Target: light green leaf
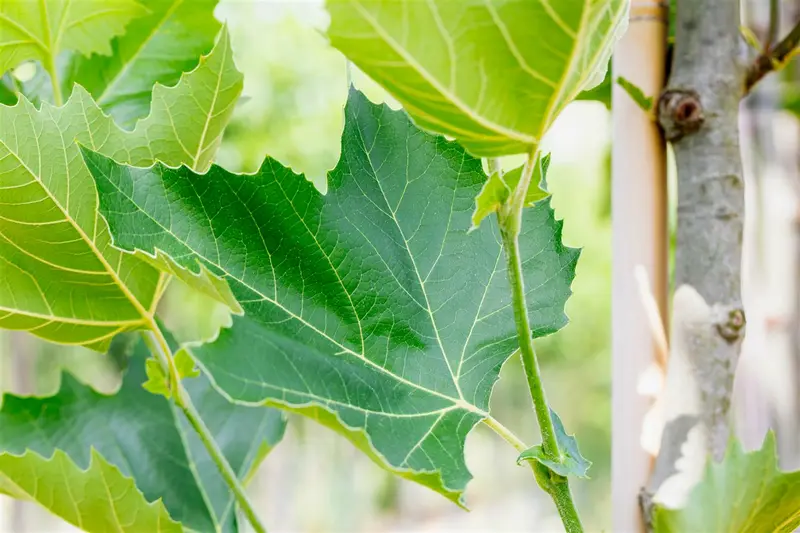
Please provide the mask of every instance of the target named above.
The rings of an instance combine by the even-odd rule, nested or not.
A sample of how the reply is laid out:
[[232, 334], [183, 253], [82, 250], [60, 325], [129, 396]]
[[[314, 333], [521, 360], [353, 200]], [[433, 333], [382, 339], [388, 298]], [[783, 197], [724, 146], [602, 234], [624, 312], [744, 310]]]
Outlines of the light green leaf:
[[175, 357], [175, 362], [178, 372], [178, 376], [181, 378], [195, 378], [200, 376], [200, 372], [196, 367], [194, 360], [184, 351], [179, 351]]
[[557, 474], [565, 477], [570, 475], [588, 479], [587, 473], [592, 463], [582, 456], [579, 450], [577, 441], [574, 436], [568, 435], [559, 416], [551, 409], [550, 411], [561, 456], [560, 461], [554, 461], [548, 458], [541, 445], [534, 446], [521, 453], [517, 460], [518, 465], [524, 461], [537, 461]]
[[783, 472], [778, 469], [775, 439], [773, 432], [768, 432], [761, 450], [745, 453], [738, 442], [732, 439], [725, 458], [721, 463], [709, 462], [704, 478], [691, 492], [684, 509], [668, 509], [658, 505], [654, 511], [654, 530], [658, 533], [711, 532], [754, 533], [790, 533], [800, 527], [800, 472]]
[[[472, 219], [473, 228], [477, 228], [483, 219], [492, 214], [498, 212], [508, 199], [520, 180], [522, 175], [523, 167], [518, 167], [506, 173], [493, 173], [486, 182], [476, 198], [475, 210]], [[545, 190], [547, 172], [550, 162], [550, 153], [542, 157], [537, 158], [531, 180], [531, 184], [528, 189], [525, 205], [529, 207], [538, 201], [545, 198], [550, 194]]]
[[621, 76], [619, 76], [616, 81], [626, 92], [631, 98], [641, 109], [647, 113], [651, 112], [653, 108], [654, 99], [645, 95], [642, 89], [627, 79]]
[[87, 468], [79, 468], [71, 458], [60, 449], [56, 449], [48, 459], [32, 451], [25, 451], [21, 456], [0, 452], [0, 489], [14, 498], [38, 502], [54, 514], [87, 532], [105, 533], [111, 531], [137, 533], [146, 531], [156, 533], [184, 531], [181, 525], [172, 520], [160, 500], [149, 503], [136, 487], [132, 479], [122, 474], [118, 468], [110, 464], [93, 448], [88, 453], [90, 457]]
[[63, 50], [72, 50], [87, 56], [94, 53], [109, 55], [113, 52], [110, 43], [111, 39], [124, 33], [126, 25], [133, 19], [147, 13], [146, 9], [134, 0], [45, 0], [35, 1], [0, 1], [0, 74], [28, 60], [39, 60], [50, 69], [59, 55]]
[[[232, 400], [273, 405], [314, 418], [342, 434], [386, 469], [431, 487], [458, 502], [470, 476], [463, 457], [464, 440], [472, 427], [487, 414], [490, 393], [501, 366], [518, 345], [497, 224], [489, 220], [468, 236], [475, 197], [486, 179], [480, 160], [469, 156], [459, 145], [416, 129], [405, 113], [370, 103], [363, 95], [353, 90], [346, 108], [341, 161], [328, 176], [328, 193], [322, 196], [310, 182], [268, 158], [256, 175], [236, 175], [214, 166], [204, 175], [158, 165], [146, 170], [122, 166], [96, 153], [83, 152], [98, 185], [102, 212], [113, 229], [116, 244], [126, 250], [163, 251], [184, 267], [196, 270], [200, 264], [227, 280], [245, 311], [214, 343], [191, 349], [197, 363]], [[530, 316], [536, 337], [554, 332], [566, 323], [564, 308], [579, 253], [560, 244], [561, 222], [556, 222], [547, 200], [526, 211], [522, 241]]]
[[[157, 159], [171, 165], [186, 164], [200, 171], [207, 169], [242, 87], [242, 78], [233, 65], [227, 35], [223, 30], [216, 50], [174, 88], [158, 86], [153, 91], [153, 112], [131, 132], [124, 131], [100, 111], [86, 91], [78, 86], [67, 104], [59, 109], [45, 103], [40, 110], [23, 98], [15, 107], [0, 107], [0, 327], [28, 331], [55, 342], [85, 345], [103, 351], [116, 333], [146, 326], [151, 320], [165, 277], [144, 260], [113, 249], [106, 225], [97, 215], [97, 200], [94, 183], [81, 158], [78, 143], [131, 164], [148, 164]], [[224, 300], [229, 289], [218, 281], [202, 275], [195, 280]]]
[[578, 94], [575, 100], [584, 101], [596, 101], [602, 103], [607, 109], [611, 110], [612, 90], [612, 61], [610, 61], [606, 68], [606, 73], [602, 81], [597, 85]]
[[171, 396], [168, 377], [162, 366], [156, 359], [150, 358], [145, 361], [145, 366], [147, 381], [142, 384], [142, 387], [149, 392], [156, 395], [160, 395], [166, 398], [170, 398]]
[[332, 44], [400, 101], [418, 125], [425, 129], [454, 137], [473, 155], [490, 157], [531, 151], [540, 141], [561, 110], [581, 92], [601, 82], [615, 41], [627, 24], [628, 0], [510, 0], [503, 2], [480, 0], [433, 0], [426, 2], [415, 0], [326, 0], [332, 20], [328, 32]]
[[[46, 398], [28, 398], [6, 395], [0, 413], [0, 491], [33, 500], [67, 521], [86, 530], [101, 533], [117, 530], [116, 519], [130, 532], [157, 532], [156, 520], [160, 520], [162, 531], [182, 531], [170, 518], [195, 531], [237, 532], [234, 499], [212, 460], [180, 410], [163, 397], [150, 394], [142, 388], [147, 350], [141, 341], [137, 346], [120, 389], [115, 395], [104, 396], [65, 374], [59, 394]], [[239, 478], [245, 479], [264, 456], [264, 450], [275, 445], [282, 438], [285, 422], [281, 412], [266, 408], [237, 406], [230, 403], [213, 389], [206, 377], [184, 381], [195, 405]], [[159, 500], [164, 503], [147, 504]]]

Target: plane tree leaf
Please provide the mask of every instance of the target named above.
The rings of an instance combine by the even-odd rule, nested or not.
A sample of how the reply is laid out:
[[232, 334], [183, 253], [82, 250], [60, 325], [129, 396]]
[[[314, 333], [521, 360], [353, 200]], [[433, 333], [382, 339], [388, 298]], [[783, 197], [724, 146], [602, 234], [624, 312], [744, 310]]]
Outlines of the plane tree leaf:
[[773, 433], [769, 431], [761, 449], [745, 453], [738, 441], [732, 439], [725, 457], [721, 463], [711, 462], [707, 466], [704, 478], [690, 493], [685, 507], [681, 509], [669, 509], [658, 505], [654, 511], [654, 531], [658, 533], [673, 533], [695, 531], [766, 533], [790, 533], [800, 527], [800, 472], [781, 472], [778, 467], [775, 438]]
[[[149, 168], [128, 167], [88, 150], [83, 155], [97, 183], [102, 213], [110, 225], [117, 247], [155, 254], [159, 249], [187, 269], [206, 268], [227, 280], [245, 312], [212, 343], [190, 349], [197, 363], [230, 399], [251, 404], [268, 404], [309, 416], [341, 433], [386, 469], [429, 486], [458, 503], [470, 475], [464, 461], [464, 441], [471, 428], [488, 414], [490, 392], [500, 369], [517, 345], [503, 254], [496, 222], [489, 219], [469, 235], [474, 199], [486, 180], [480, 160], [468, 155], [460, 145], [417, 129], [404, 112], [372, 104], [358, 91], [352, 91], [345, 112], [341, 162], [328, 176], [328, 193], [322, 196], [309, 181], [268, 158], [255, 175], [236, 175], [214, 166], [205, 174], [158, 164]], [[556, 331], [566, 323], [565, 305], [579, 252], [561, 245], [561, 223], [555, 220], [548, 201], [526, 210], [522, 245], [531, 323], [537, 337]]]
[[48, 68], [52, 69], [56, 59], [63, 50], [73, 50], [86, 56], [96, 53], [106, 55], [112, 54], [111, 39], [123, 33], [127, 24], [136, 17], [144, 15], [147, 11], [143, 6], [134, 0], [43, 0], [38, 2], [28, 1], [6, 1], [0, 3], [0, 74], [28, 60], [38, 60]]
[[[145, 362], [148, 352], [142, 341], [136, 345], [119, 392], [109, 396], [98, 393], [65, 373], [59, 393], [46, 399], [5, 395], [0, 418], [0, 490], [15, 497], [35, 501], [63, 519], [87, 531], [102, 533], [110, 531], [142, 532], [179, 531], [183, 530], [233, 532], [238, 530], [233, 496], [204, 447], [179, 408], [163, 397], [151, 394], [141, 387], [145, 380]], [[233, 405], [215, 391], [207, 378], [201, 377], [182, 382], [235, 472], [244, 480], [282, 436], [285, 424], [282, 412], [268, 408]]]
[[148, 502], [129, 477], [124, 476], [117, 467], [108, 463], [94, 448], [89, 451], [90, 458], [87, 466], [81, 469], [61, 449], [56, 449], [48, 459], [28, 450], [19, 456], [0, 452], [0, 490], [18, 499], [38, 502], [53, 513], [85, 531], [103, 533], [110, 531], [132, 533], [147, 531], [155, 533], [184, 531], [180, 525], [171, 519], [161, 501]]
[[[50, 341], [84, 345], [103, 351], [116, 333], [148, 325], [163, 286], [164, 276], [146, 261], [114, 249], [105, 223], [98, 217], [95, 185], [79, 154], [79, 143], [131, 164], [148, 164], [157, 159], [173, 165], [184, 163], [200, 171], [208, 167], [242, 87], [242, 78], [233, 65], [227, 35], [224, 31], [213, 53], [200, 61], [200, 65], [173, 88], [158, 86], [154, 89], [152, 113], [131, 132], [120, 129], [111, 118], [103, 114], [86, 91], [78, 87], [63, 108], [44, 104], [39, 110], [24, 98], [13, 107], [0, 107], [0, 327], [29, 331]], [[205, 282], [220, 293], [227, 289], [215, 281]]]
[[560, 111], [581, 92], [601, 82], [615, 41], [627, 22], [629, 0], [511, 0], [503, 2], [434, 0], [426, 2], [414, 0], [326, 0], [332, 20], [328, 32], [332, 44], [400, 101], [421, 128], [455, 137], [472, 155], [489, 157], [531, 151], [539, 142]]
[[[57, 63], [62, 94], [71, 94], [74, 85], [79, 84], [89, 92], [102, 110], [113, 117], [117, 123], [125, 127], [133, 127], [136, 121], [149, 114], [153, 85], [175, 86], [183, 73], [195, 69], [201, 56], [210, 53], [221, 25], [213, 16], [218, 0], [138, 0], [148, 11], [147, 15], [134, 19], [126, 28], [125, 33], [111, 40], [112, 55], [94, 54], [88, 57], [78, 53], [63, 54]], [[37, 80], [35, 91], [49, 93], [51, 89], [49, 80]], [[48, 74], [40, 70], [39, 75], [46, 78]]]

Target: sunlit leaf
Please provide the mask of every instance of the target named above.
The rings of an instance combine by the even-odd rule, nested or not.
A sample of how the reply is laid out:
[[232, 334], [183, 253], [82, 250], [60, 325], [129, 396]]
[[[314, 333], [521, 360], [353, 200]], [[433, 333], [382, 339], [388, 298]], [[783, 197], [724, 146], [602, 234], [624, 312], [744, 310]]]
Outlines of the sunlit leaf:
[[[497, 224], [488, 220], [468, 235], [475, 198], [486, 179], [479, 160], [468, 155], [458, 144], [417, 130], [404, 113], [370, 103], [363, 95], [353, 90], [346, 108], [341, 161], [328, 177], [328, 193], [322, 196], [309, 181], [268, 158], [256, 175], [236, 175], [215, 166], [205, 175], [159, 165], [146, 169], [124, 167], [96, 153], [83, 153], [98, 185], [102, 210], [121, 248], [152, 253], [157, 247], [189, 270], [202, 265], [227, 280], [245, 311], [215, 342], [191, 349], [200, 366], [230, 398], [241, 402], [273, 405], [309, 416], [343, 434], [384, 468], [426, 485], [458, 502], [470, 476], [463, 457], [464, 440], [471, 428], [487, 414], [490, 393], [501, 366], [518, 345]], [[556, 331], [566, 323], [564, 308], [579, 253], [560, 244], [561, 222], [556, 222], [547, 200], [527, 210], [521, 241], [531, 322], [536, 337]]]
[[711, 462], [707, 467], [704, 479], [691, 491], [684, 509], [668, 509], [661, 506], [656, 507], [654, 514], [654, 530], [658, 533], [709, 532], [790, 533], [800, 527], [800, 472], [781, 472], [778, 467], [774, 433], [769, 432], [761, 449], [745, 453], [737, 441], [732, 440], [722, 463]]
[[[165, 398], [143, 390], [145, 358], [149, 355], [143, 343], [138, 343], [119, 392], [109, 396], [98, 393], [65, 374], [59, 394], [45, 398], [28, 398], [6, 395], [0, 413], [0, 490], [15, 497], [33, 500], [65, 520], [86, 530], [101, 533], [112, 531], [138, 532], [182, 531], [170, 518], [195, 531], [237, 531], [234, 499], [213, 462], [181, 411]], [[264, 456], [264, 451], [281, 440], [285, 423], [281, 412], [266, 408], [237, 406], [230, 403], [212, 388], [206, 377], [184, 381], [191, 398], [239, 478], [245, 479]], [[161, 499], [168, 514], [160, 504], [149, 504]]]
[[[97, 197], [94, 183], [80, 156], [79, 143], [131, 164], [148, 164], [157, 159], [171, 165], [186, 164], [200, 171], [207, 169], [242, 87], [242, 78], [233, 65], [227, 34], [224, 30], [215, 51], [173, 88], [157, 86], [153, 93], [152, 115], [139, 122], [134, 132], [124, 131], [102, 113], [85, 90], [78, 86], [64, 107], [57, 108], [45, 103], [40, 110], [23, 98], [15, 107], [0, 107], [0, 327], [28, 331], [55, 342], [86, 345], [104, 351], [113, 336], [122, 331], [140, 328], [150, 321], [165, 278], [147, 262], [114, 249], [105, 224], [97, 215]], [[227, 287], [204, 276], [197, 279], [224, 295]]]
[[108, 55], [112, 54], [111, 39], [123, 33], [127, 24], [136, 17], [144, 15], [148, 11], [135, 0], [55, 0], [27, 1], [12, 0], [0, 2], [0, 74], [28, 60], [37, 60], [52, 67], [56, 59], [62, 51], [72, 50], [87, 56], [94, 53]]
[[221, 25], [212, 15], [219, 0], [139, 0], [149, 11], [148, 15], [134, 20], [126, 29], [125, 33], [111, 42], [114, 54], [106, 56], [96, 54], [88, 57], [73, 54], [61, 65], [63, 93], [70, 94], [74, 83], [80, 84], [91, 94], [101, 109], [112, 116], [120, 125], [129, 127], [149, 113], [153, 87], [156, 83], [170, 87], [178, 83], [182, 73], [195, 69], [201, 56], [210, 53]]
[[420, 127], [454, 137], [474, 156], [491, 156], [527, 152], [539, 144], [544, 134], [563, 108], [581, 92], [602, 81], [613, 44], [627, 23], [628, 0], [509, 0], [501, 3], [478, 0], [433, 0], [426, 2], [415, 0], [326, 0], [332, 19], [328, 33], [333, 45], [398, 99]]
[[73, 460], [60, 449], [56, 449], [50, 456], [44, 457], [33, 451], [25, 451], [20, 455], [0, 453], [0, 491], [18, 499], [38, 502], [54, 514], [87, 532], [102, 533], [113, 531], [124, 533], [135, 533], [145, 531], [156, 533], [184, 531], [181, 525], [172, 520], [161, 501], [149, 502], [135, 486], [134, 481], [121, 473], [120, 469], [109, 463], [94, 449], [88, 450], [89, 460], [83, 468], [77, 466]]

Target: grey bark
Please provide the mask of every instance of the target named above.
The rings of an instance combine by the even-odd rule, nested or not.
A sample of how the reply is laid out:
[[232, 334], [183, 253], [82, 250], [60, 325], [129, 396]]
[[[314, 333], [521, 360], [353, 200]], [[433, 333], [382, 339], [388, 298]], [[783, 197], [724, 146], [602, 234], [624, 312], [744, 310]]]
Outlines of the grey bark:
[[[745, 330], [745, 317], [741, 297], [741, 274], [744, 207], [744, 183], [739, 143], [738, 122], [739, 103], [742, 96], [745, 70], [740, 59], [740, 8], [737, 0], [677, 0], [676, 41], [671, 73], [667, 88], [659, 100], [659, 118], [667, 138], [673, 143], [678, 173], [678, 221], [675, 269], [675, 287], [692, 286], [711, 309], [707, 325], [681, 333], [688, 339], [688, 358], [698, 385], [701, 402], [699, 420], [706, 431], [708, 452], [718, 461], [723, 457], [730, 431], [729, 412], [734, 375]], [[669, 444], [659, 452], [656, 470], [669, 471], [671, 466], [662, 463], [673, 460], [683, 440], [666, 434], [662, 441]], [[665, 433], [674, 428], [668, 425]]]

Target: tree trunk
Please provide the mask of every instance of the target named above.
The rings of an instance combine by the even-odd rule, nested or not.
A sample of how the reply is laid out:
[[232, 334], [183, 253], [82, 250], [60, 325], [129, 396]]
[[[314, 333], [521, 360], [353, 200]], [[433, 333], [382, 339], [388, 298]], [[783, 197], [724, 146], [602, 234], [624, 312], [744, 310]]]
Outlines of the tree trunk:
[[[678, 219], [675, 282], [673, 349], [683, 351], [697, 390], [686, 392], [697, 396], [697, 416], [703, 430], [705, 449], [716, 461], [723, 457], [730, 433], [729, 416], [733, 379], [745, 330], [745, 317], [741, 297], [741, 274], [744, 207], [744, 183], [739, 143], [738, 122], [739, 103], [743, 92], [744, 69], [740, 59], [740, 5], [736, 0], [678, 0], [674, 60], [668, 85], [658, 102], [659, 119], [667, 137], [673, 144], [678, 172]], [[668, 423], [662, 440], [668, 449], [662, 447], [657, 464], [675, 456], [684, 441], [668, 434], [675, 426]], [[672, 465], [660, 465], [673, 472]]]

